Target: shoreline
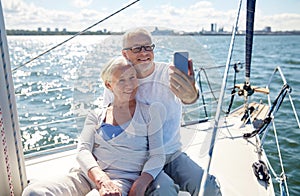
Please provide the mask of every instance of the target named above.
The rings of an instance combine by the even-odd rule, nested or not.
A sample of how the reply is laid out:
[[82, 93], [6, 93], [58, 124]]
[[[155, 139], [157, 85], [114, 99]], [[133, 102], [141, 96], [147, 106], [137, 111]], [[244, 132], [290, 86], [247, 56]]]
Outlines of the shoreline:
[[[79, 34], [79, 32], [69, 31], [41, 31], [21, 30], [6, 30], [7, 35], [10, 36], [47, 36], [56, 35], [54, 36], [61, 35], [67, 35], [72, 36], [78, 34]], [[233, 32], [214, 32], [208, 31], [202, 32], [204, 31], [198, 32], [183, 32], [177, 33], [173, 31], [169, 32], [161, 31], [155, 31], [151, 33], [155, 36], [155, 35], [176, 36], [231, 36]], [[278, 36], [295, 35], [300, 35], [300, 31], [277, 31], [271, 32], [259, 31], [255, 31], [253, 36], [265, 36], [274, 35]], [[122, 35], [125, 33], [123, 32], [106, 32], [98, 31], [94, 32], [88, 31], [81, 34], [79, 35]], [[246, 32], [240, 32], [235, 35], [239, 36], [244, 36]]]

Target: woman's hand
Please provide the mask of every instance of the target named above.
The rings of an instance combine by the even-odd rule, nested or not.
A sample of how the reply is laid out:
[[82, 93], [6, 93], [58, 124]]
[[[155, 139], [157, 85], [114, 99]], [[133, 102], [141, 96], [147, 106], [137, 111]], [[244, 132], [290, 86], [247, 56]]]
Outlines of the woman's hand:
[[101, 183], [99, 190], [99, 195], [102, 196], [121, 196], [121, 192], [118, 186], [115, 185], [111, 180], [107, 180], [107, 181]]
[[104, 171], [103, 171], [98, 167], [93, 167], [88, 171], [88, 175], [90, 179], [94, 182], [97, 187], [99, 191], [100, 196], [121, 196], [121, 191], [119, 187], [113, 183], [113, 181], [108, 177]]

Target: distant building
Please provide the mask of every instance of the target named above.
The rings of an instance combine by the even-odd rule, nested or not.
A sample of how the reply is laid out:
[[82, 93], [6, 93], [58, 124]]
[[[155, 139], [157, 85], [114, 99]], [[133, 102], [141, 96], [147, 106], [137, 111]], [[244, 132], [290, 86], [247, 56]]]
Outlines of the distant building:
[[215, 23], [211, 23], [211, 32], [217, 32], [217, 24]]
[[63, 30], [63, 32], [67, 32], [66, 28], [63, 28], [62, 32]]
[[48, 27], [46, 31], [49, 32], [52, 30]]
[[174, 35], [174, 31], [172, 30], [159, 30], [158, 27], [155, 27], [155, 30], [150, 33], [153, 35]]
[[42, 32], [42, 28], [40, 26], [37, 31], [40, 32]]
[[264, 28], [263, 31], [266, 32], [271, 32], [271, 28], [272, 27], [268, 26]]
[[55, 32], [59, 32], [59, 29], [57, 28], [55, 28]]

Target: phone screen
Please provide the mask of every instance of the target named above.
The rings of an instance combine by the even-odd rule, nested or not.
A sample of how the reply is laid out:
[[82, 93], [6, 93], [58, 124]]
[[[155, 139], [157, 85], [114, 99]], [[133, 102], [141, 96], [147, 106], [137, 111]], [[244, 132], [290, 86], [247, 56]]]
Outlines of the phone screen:
[[175, 67], [182, 71], [183, 72], [187, 74], [188, 74], [188, 52], [175, 52], [174, 55], [174, 63]]

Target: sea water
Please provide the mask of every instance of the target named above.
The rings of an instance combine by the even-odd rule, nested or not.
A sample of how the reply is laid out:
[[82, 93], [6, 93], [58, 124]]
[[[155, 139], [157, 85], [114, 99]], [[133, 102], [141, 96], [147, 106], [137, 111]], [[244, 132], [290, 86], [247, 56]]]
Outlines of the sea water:
[[[67, 39], [67, 36], [8, 36], [8, 42], [13, 72], [13, 77], [24, 152], [26, 154], [77, 142], [86, 114], [92, 109], [101, 105], [103, 87], [100, 78], [101, 67], [111, 58], [121, 54], [121, 36], [80, 36], [46, 53], [36, 60], [27, 64], [25, 63], [31, 59]], [[280, 66], [288, 83], [292, 88], [292, 97], [299, 116], [300, 108], [300, 36], [255, 36], [254, 40], [251, 70], [251, 84], [255, 86], [266, 85], [276, 66]], [[231, 37], [227, 36], [154, 36], [153, 41], [156, 45], [155, 56], [156, 61], [172, 62], [173, 51], [187, 50], [193, 62], [196, 74], [200, 68], [205, 68], [209, 78], [210, 84], [214, 89], [220, 89], [224, 67], [228, 58], [228, 53]], [[275, 123], [279, 125], [277, 132], [291, 195], [300, 195], [300, 190], [300, 160], [299, 129], [296, 124], [289, 101], [285, 99], [276, 117]], [[245, 36], [237, 36], [231, 60], [232, 64], [240, 61], [241, 74], [236, 77], [243, 81], [243, 71], [245, 59]], [[274, 145], [274, 135], [270, 132], [264, 146], [271, 162], [278, 162], [276, 149]], [[276, 76], [269, 88], [277, 92], [271, 96], [274, 100], [282, 85], [280, 78]], [[227, 87], [232, 86], [233, 73], [230, 72]], [[220, 66], [224, 66], [216, 72], [206, 68]], [[236, 101], [242, 103], [243, 99], [235, 97]], [[222, 109], [227, 110], [227, 106]]]

